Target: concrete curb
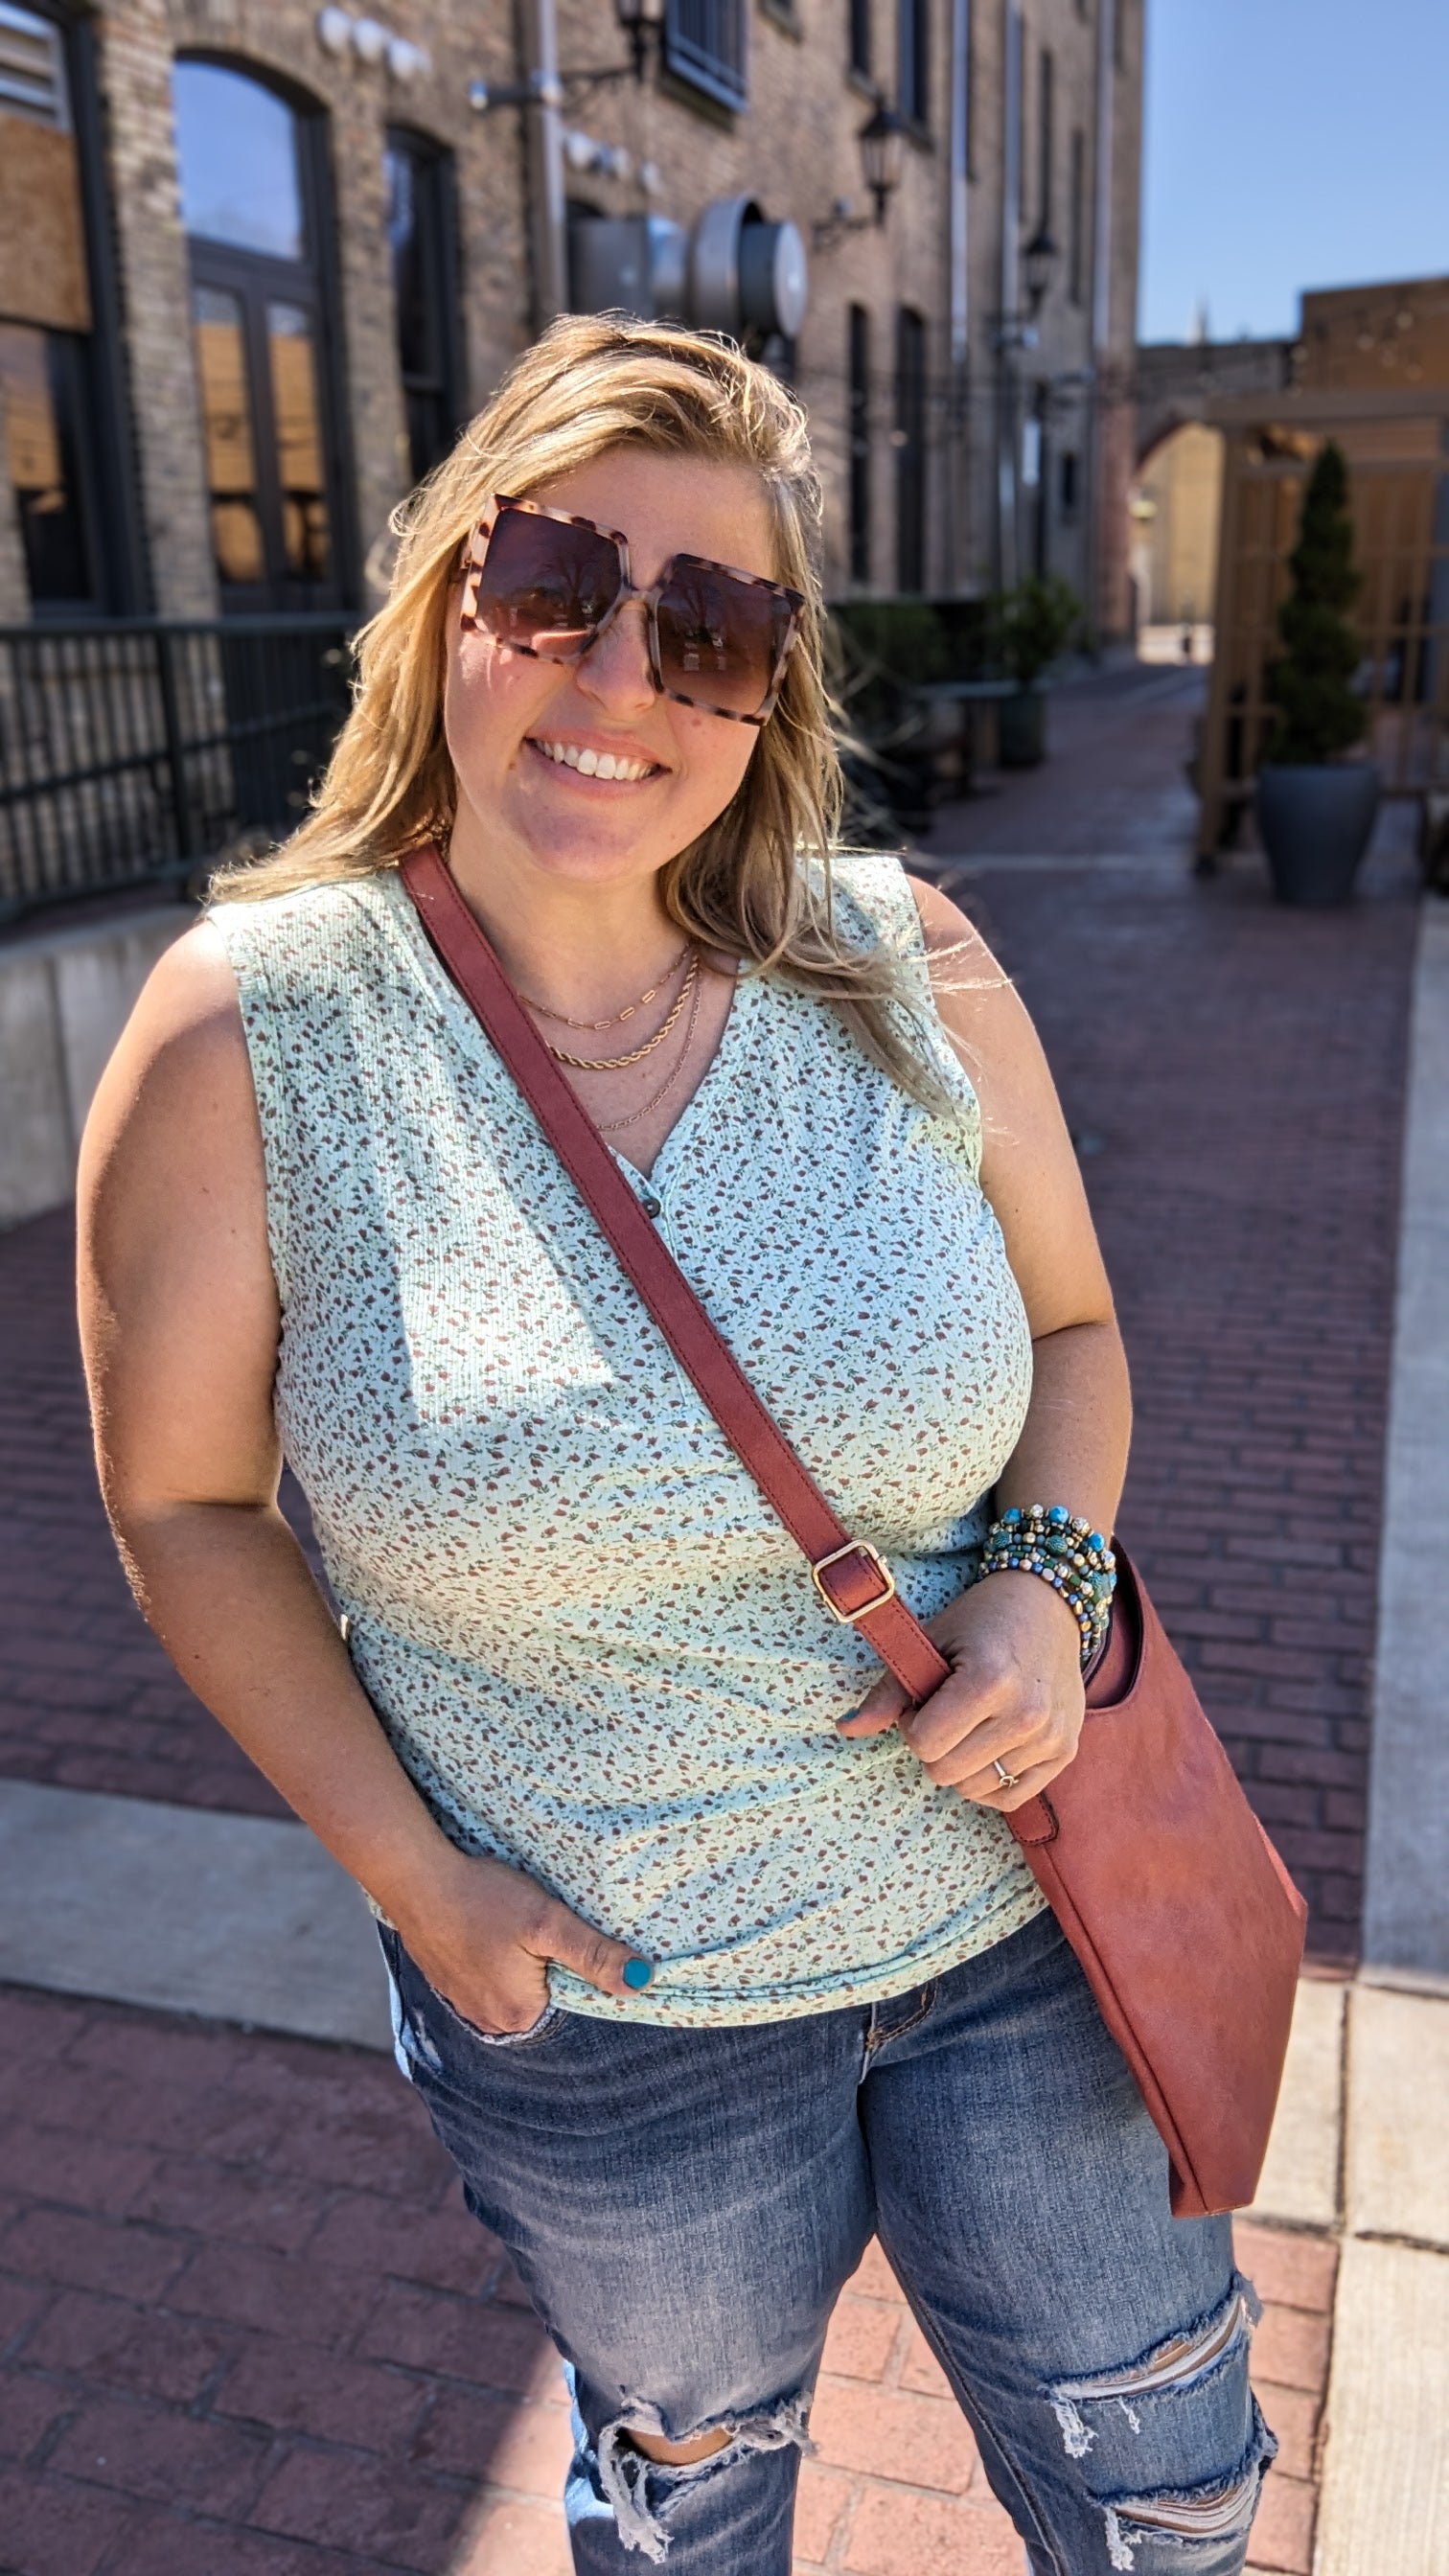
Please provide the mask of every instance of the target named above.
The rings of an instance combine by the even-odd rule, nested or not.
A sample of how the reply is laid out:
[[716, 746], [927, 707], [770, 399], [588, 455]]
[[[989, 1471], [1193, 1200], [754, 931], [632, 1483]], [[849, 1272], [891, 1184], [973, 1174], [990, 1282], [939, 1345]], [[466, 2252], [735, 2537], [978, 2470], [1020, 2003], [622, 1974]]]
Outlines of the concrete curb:
[[0, 1781], [0, 1980], [204, 2016], [298, 2035], [390, 2049], [385, 1972], [369, 1917], [357, 1889], [307, 1829], [297, 1824], [16, 1781]]
[[1445, 2576], [1449, 2499], [1449, 1876], [1449, 1641], [1444, 1625], [1442, 1571], [1431, 1537], [1449, 1512], [1449, 1345], [1442, 1283], [1449, 1272], [1449, 907], [1427, 903], [1415, 977], [1376, 1658], [1363, 1970], [1348, 2000], [1345, 2022], [1343, 2217], [1347, 2232], [1336, 2297], [1314, 2576]]

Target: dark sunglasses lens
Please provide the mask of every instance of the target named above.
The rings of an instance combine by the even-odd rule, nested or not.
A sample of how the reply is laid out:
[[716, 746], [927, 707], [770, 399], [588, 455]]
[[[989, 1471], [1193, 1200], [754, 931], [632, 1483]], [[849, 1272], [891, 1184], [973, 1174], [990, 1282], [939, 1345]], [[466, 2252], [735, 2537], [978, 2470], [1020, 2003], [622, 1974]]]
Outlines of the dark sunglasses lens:
[[553, 658], [572, 659], [585, 649], [616, 598], [620, 585], [620, 563], [616, 546], [594, 531], [507, 507], [499, 512], [487, 549], [478, 588], [477, 622], [500, 640]]
[[661, 677], [665, 688], [703, 707], [740, 716], [758, 715], [766, 700], [789, 623], [788, 605], [771, 591], [720, 571], [679, 562], [659, 601], [657, 613]]

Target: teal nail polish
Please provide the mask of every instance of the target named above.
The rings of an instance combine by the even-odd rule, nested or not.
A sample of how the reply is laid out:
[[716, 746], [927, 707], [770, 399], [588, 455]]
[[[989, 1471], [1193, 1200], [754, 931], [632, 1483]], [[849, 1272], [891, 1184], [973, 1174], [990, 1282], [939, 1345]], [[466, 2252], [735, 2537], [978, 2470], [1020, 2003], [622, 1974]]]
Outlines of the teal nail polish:
[[635, 1991], [643, 1990], [650, 1984], [654, 1971], [651, 1963], [638, 1957], [629, 1959], [623, 1970], [623, 1978], [626, 1986]]
[[861, 1708], [852, 1708], [844, 1713], [836, 1722], [838, 1726], [843, 1726], [862, 1714]]

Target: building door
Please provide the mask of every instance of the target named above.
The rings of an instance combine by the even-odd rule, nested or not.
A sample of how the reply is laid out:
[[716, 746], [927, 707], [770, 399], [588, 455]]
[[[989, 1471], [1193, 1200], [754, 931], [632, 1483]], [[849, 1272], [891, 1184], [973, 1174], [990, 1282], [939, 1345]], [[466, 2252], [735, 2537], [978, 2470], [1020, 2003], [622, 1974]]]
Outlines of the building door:
[[183, 217], [191, 251], [192, 306], [215, 564], [224, 611], [321, 609], [340, 605], [339, 485], [329, 323], [320, 253], [322, 218], [318, 123], [247, 72], [217, 62], [180, 60], [174, 68], [174, 103]]

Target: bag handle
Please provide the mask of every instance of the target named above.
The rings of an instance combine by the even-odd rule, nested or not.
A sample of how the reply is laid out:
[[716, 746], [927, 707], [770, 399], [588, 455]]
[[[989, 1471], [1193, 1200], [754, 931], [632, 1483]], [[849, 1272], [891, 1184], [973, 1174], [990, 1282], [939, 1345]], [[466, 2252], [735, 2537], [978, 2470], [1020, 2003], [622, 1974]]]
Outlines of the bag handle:
[[[851, 1536], [758, 1397], [625, 1179], [619, 1165], [535, 1029], [435, 845], [410, 852], [399, 871], [430, 943], [515, 1082], [654, 1321], [728, 1442], [808, 1560], [817, 1592], [832, 1616], [857, 1628], [916, 1703], [925, 1700], [949, 1675], [950, 1665], [897, 1594], [889, 1568], [871, 1544]], [[1007, 1819], [1021, 1841], [1051, 1839], [1056, 1821], [1044, 1799], [1033, 1799]]]

